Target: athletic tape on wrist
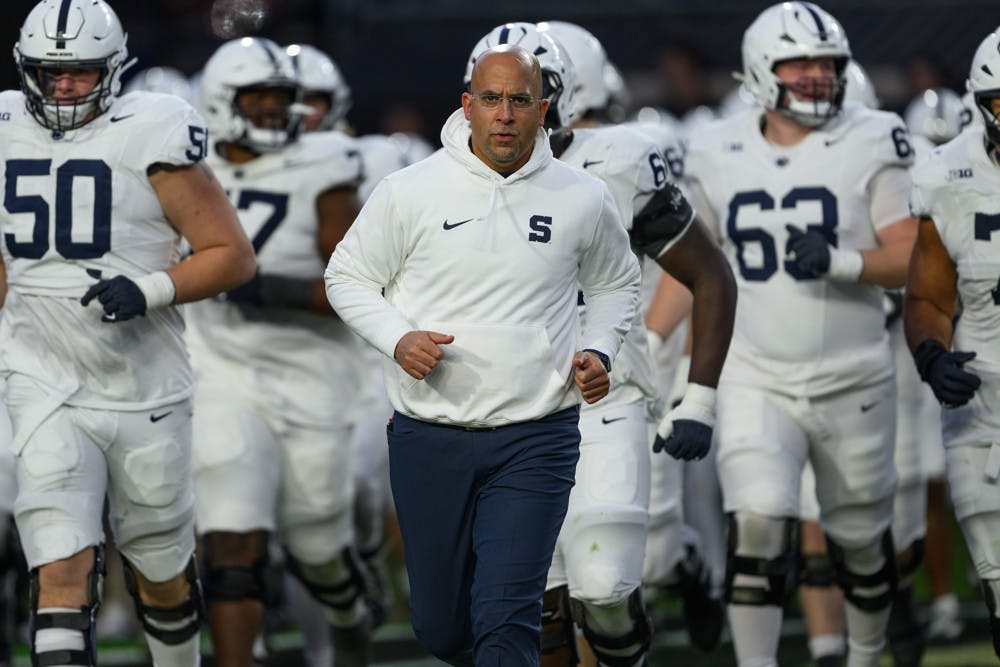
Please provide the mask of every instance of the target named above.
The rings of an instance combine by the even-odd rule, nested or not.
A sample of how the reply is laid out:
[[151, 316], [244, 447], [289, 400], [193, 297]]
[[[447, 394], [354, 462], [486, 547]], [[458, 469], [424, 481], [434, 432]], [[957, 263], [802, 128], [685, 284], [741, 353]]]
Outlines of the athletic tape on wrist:
[[853, 250], [845, 250], [831, 249], [830, 264], [828, 277], [833, 280], [848, 282], [857, 282], [862, 272], [864, 264], [862, 256], [860, 252]]
[[159, 271], [140, 277], [134, 281], [145, 297], [147, 310], [163, 307], [173, 303], [176, 292], [175, 286], [169, 275], [164, 271]]

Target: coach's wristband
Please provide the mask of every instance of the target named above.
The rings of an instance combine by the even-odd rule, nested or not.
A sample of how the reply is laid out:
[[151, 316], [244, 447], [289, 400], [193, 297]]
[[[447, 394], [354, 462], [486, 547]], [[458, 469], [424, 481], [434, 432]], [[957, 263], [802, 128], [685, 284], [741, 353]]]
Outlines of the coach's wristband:
[[169, 275], [164, 271], [159, 271], [134, 279], [134, 282], [145, 298], [147, 310], [163, 307], [173, 303], [176, 293], [175, 285]]

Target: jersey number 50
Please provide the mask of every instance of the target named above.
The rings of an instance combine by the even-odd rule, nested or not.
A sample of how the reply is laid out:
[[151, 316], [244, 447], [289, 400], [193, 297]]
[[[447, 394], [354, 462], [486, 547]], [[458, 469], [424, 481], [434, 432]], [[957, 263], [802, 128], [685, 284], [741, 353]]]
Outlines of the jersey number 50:
[[[65, 259], [94, 259], [102, 256], [111, 249], [111, 233], [112, 175], [109, 166], [101, 160], [74, 159], [66, 161], [56, 170], [54, 207], [55, 249]], [[19, 240], [10, 231], [3, 236], [11, 256], [29, 259], [41, 259], [49, 249], [50, 204], [45, 198], [36, 194], [18, 195], [18, 179], [22, 177], [48, 177], [51, 172], [51, 160], [31, 159], [14, 159], [6, 161], [4, 206], [9, 214], [29, 213], [35, 216], [30, 240]], [[91, 240], [87, 242], [73, 240], [73, 189], [76, 178], [88, 178], [93, 180], [93, 211]]]

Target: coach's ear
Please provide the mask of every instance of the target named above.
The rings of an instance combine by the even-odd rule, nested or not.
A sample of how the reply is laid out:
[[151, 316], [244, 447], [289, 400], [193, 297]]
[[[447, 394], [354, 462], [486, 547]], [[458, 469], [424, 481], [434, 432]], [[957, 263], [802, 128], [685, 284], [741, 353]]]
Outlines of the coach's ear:
[[465, 118], [467, 120], [471, 120], [471, 113], [472, 95], [467, 92], [463, 92], [461, 100]]

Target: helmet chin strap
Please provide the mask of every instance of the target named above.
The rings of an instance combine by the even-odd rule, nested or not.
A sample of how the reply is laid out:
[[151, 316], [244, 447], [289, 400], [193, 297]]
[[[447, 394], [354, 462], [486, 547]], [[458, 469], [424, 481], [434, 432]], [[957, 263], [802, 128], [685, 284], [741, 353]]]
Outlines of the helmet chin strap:
[[[778, 111], [799, 123], [810, 128], [818, 128], [825, 124], [839, 112], [839, 106], [830, 100], [818, 100], [807, 101], [799, 100], [793, 91], [786, 84], [781, 84], [779, 91], [779, 98]], [[784, 104], [779, 103], [782, 99], [786, 100]], [[836, 95], [836, 87], [832, 92]]]

